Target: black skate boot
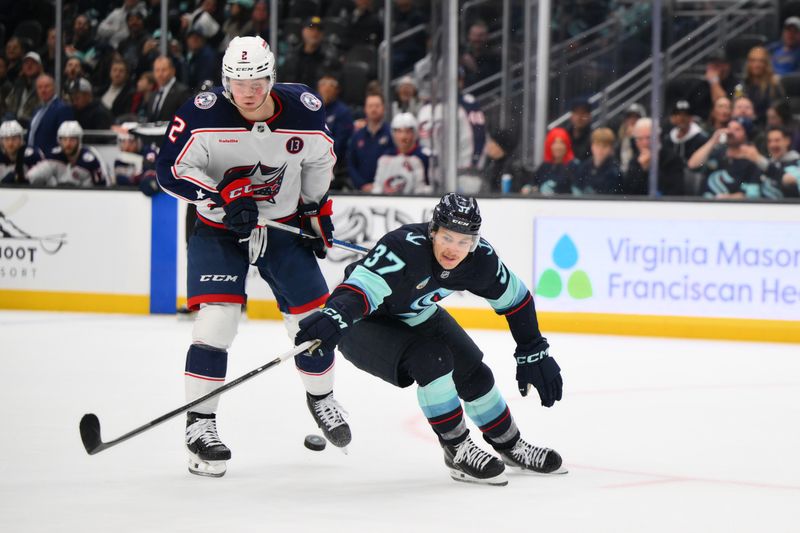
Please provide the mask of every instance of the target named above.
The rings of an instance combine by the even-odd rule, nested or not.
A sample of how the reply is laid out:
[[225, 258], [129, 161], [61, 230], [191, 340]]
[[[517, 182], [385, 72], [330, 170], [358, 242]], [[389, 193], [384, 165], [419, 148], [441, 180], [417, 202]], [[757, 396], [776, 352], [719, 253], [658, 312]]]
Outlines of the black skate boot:
[[503, 450], [496, 450], [502, 458], [504, 463], [509, 466], [527, 472], [541, 474], [564, 474], [569, 473], [567, 469], [562, 467], [562, 458], [557, 452], [551, 449], [534, 446], [520, 438], [515, 445], [511, 449]]
[[468, 436], [464, 442], [454, 446], [444, 445], [445, 462], [450, 470], [451, 477], [457, 481], [487, 484], [501, 486], [507, 485], [508, 482], [504, 472], [505, 467], [502, 461], [478, 447]]
[[215, 414], [205, 414], [190, 412], [187, 414], [186, 437], [186, 446], [190, 456], [189, 465], [189, 471], [197, 475], [213, 477], [222, 477], [226, 471], [226, 461], [231, 458], [231, 451], [220, 441], [217, 431]]
[[321, 398], [316, 398], [307, 392], [307, 405], [314, 419], [318, 426], [322, 431], [325, 438], [335, 446], [343, 449], [351, 442], [351, 431], [344, 418], [348, 414], [334, 398], [332, 392]]

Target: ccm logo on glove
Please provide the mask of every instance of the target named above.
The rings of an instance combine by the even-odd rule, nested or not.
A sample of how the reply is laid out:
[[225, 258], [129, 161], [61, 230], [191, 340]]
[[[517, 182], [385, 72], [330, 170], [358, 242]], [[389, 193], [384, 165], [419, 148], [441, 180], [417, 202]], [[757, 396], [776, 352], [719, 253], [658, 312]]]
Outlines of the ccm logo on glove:
[[321, 312], [327, 315], [337, 322], [339, 329], [344, 329], [348, 327], [346, 322], [343, 318], [340, 313], [335, 310], [331, 308], [324, 308]]
[[520, 365], [532, 363], [535, 363], [549, 356], [549, 347], [539, 352], [528, 355], [517, 355], [517, 364]]

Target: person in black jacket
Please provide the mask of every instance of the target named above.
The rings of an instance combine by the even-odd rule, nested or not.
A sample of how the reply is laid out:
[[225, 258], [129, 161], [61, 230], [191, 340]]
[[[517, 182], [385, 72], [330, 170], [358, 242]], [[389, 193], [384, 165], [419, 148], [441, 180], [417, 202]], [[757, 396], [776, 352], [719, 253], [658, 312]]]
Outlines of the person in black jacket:
[[[641, 118], [636, 123], [633, 131], [637, 156], [630, 161], [629, 167], [623, 178], [623, 193], [631, 195], [646, 195], [649, 191], [649, 181], [652, 150], [651, 144], [652, 118]], [[658, 171], [657, 194], [667, 196], [678, 196], [684, 194], [684, 162], [675, 152], [668, 148], [661, 146], [658, 152]]]
[[110, 129], [113, 122], [113, 118], [110, 111], [102, 105], [99, 101], [94, 99], [91, 83], [86, 78], [82, 78], [75, 81], [70, 88], [70, 99], [74, 112], [75, 118], [84, 130], [101, 130]]
[[599, 128], [591, 133], [591, 157], [582, 162], [576, 171], [572, 189], [573, 194], [577, 195], [590, 194], [622, 194], [622, 176], [619, 166], [614, 157], [614, 148], [615, 134], [608, 128]]

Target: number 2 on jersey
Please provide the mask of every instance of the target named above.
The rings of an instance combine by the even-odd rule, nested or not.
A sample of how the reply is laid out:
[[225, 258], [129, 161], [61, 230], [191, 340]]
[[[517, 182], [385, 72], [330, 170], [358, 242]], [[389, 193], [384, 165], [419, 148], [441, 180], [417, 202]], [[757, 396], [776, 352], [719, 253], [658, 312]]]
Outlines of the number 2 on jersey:
[[405, 262], [400, 259], [394, 252], [389, 251], [387, 255], [388, 248], [384, 245], [380, 243], [375, 249], [372, 255], [364, 261], [364, 266], [371, 268], [376, 265], [384, 254], [386, 259], [390, 264], [379, 268], [374, 271], [378, 274], [382, 275], [401, 270], [405, 266]]
[[174, 118], [174, 123], [171, 127], [169, 131], [168, 137], [174, 144], [177, 140], [177, 135], [181, 133], [185, 130], [186, 126], [186, 122], [177, 115]]

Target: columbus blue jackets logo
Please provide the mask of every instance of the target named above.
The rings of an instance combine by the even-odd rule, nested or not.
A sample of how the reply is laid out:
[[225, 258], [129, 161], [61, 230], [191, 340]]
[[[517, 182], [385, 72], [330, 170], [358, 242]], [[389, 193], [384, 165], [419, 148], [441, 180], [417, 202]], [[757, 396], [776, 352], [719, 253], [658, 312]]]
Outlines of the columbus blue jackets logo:
[[275, 204], [275, 198], [280, 191], [287, 167], [286, 163], [279, 167], [270, 167], [259, 162], [251, 166], [241, 166], [228, 169], [225, 173], [225, 177], [232, 176], [239, 178], [245, 177], [251, 179], [252, 183], [252, 190], [254, 194], [254, 199], [258, 201], [265, 201]]
[[195, 96], [194, 103], [197, 108], [202, 109], [208, 109], [213, 106], [217, 99], [217, 95], [211, 92], [202, 92]]
[[323, 103], [313, 94], [309, 92], [303, 92], [300, 97], [301, 102], [309, 109], [312, 111], [316, 111], [320, 109]]

